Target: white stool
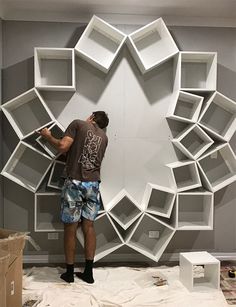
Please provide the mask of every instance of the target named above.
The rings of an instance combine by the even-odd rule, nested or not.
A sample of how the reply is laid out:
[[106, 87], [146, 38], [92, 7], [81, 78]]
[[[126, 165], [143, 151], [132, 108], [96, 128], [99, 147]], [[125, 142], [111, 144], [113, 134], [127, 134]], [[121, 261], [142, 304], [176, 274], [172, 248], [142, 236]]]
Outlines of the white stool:
[[[206, 288], [214, 288], [219, 289], [220, 285], [220, 261], [218, 260], [207, 252], [192, 252], [180, 253], [180, 280], [186, 288], [188, 288], [190, 291], [195, 290], [202, 290]], [[198, 278], [194, 278], [194, 273], [193, 271], [194, 267], [199, 265], [204, 265], [204, 277]]]

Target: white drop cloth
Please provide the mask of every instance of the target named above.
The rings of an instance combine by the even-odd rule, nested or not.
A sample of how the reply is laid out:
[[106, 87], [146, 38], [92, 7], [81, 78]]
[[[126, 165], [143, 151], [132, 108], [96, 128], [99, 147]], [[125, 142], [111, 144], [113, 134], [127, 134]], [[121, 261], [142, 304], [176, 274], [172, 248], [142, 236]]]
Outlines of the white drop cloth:
[[[88, 284], [76, 278], [74, 283], [69, 284], [62, 281], [58, 276], [64, 271], [60, 268], [51, 268], [47, 267], [39, 268], [34, 267], [25, 271], [23, 282], [23, 302], [32, 299], [38, 299], [37, 307], [70, 307], [74, 306], [79, 307], [149, 307], [153, 306], [172, 307], [223, 307], [228, 306], [222, 292], [211, 288], [200, 292], [189, 292], [182, 284], [179, 280], [179, 266], [171, 267], [162, 266], [157, 268], [134, 268], [124, 267], [112, 268], [108, 267], [102, 268], [95, 268], [94, 271], [95, 284]], [[154, 286], [155, 279], [151, 276], [160, 276], [167, 279], [168, 285], [160, 286]]]

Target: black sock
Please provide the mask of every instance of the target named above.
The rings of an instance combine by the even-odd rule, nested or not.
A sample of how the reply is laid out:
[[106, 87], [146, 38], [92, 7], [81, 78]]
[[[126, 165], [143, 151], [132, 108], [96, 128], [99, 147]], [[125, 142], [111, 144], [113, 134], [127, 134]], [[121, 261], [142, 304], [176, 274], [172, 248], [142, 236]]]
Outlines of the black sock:
[[85, 268], [83, 273], [81, 272], [76, 273], [76, 276], [84, 281], [88, 283], [94, 283], [93, 274], [93, 260], [87, 260], [86, 258], [86, 261]]
[[74, 264], [67, 264], [66, 269], [67, 269], [65, 273], [61, 274], [60, 278], [69, 283], [72, 282], [74, 282]]

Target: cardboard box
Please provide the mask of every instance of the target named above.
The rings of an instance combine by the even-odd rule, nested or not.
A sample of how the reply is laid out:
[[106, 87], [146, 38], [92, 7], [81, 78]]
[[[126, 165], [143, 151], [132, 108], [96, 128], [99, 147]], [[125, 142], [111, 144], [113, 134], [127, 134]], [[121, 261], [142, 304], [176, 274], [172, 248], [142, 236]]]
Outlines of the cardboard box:
[[10, 256], [8, 252], [0, 250], [0, 307], [6, 307], [6, 274], [8, 270]]
[[7, 269], [6, 274], [6, 281], [5, 279], [6, 287], [6, 307], [22, 307], [22, 277], [23, 273], [22, 266], [22, 257], [26, 234], [24, 233], [0, 228], [0, 250], [3, 251], [9, 255], [9, 260]]

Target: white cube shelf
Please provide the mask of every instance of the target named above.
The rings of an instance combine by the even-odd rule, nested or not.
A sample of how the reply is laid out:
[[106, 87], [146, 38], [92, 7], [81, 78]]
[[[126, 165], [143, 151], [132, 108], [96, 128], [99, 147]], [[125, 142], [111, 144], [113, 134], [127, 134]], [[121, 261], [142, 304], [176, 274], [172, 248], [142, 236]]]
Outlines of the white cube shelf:
[[213, 192], [215, 192], [228, 185], [236, 180], [236, 163], [235, 156], [230, 146], [226, 143], [218, 146], [215, 148], [209, 151], [197, 161], [202, 176], [202, 180], [206, 188]]
[[175, 199], [176, 194], [175, 193], [172, 189], [158, 185], [148, 183], [145, 190], [143, 199], [142, 203], [142, 207], [143, 205], [145, 211], [151, 214], [169, 218], [171, 214]]
[[121, 190], [121, 192], [117, 194], [107, 206], [108, 213], [112, 216], [112, 217], [122, 228], [127, 229], [142, 213], [141, 209], [139, 208], [138, 204], [132, 196], [128, 194], [125, 190]]
[[177, 192], [180, 192], [200, 187], [201, 186], [201, 182], [196, 162], [195, 161], [183, 160], [185, 161], [180, 161], [168, 164], [167, 166], [170, 168], [176, 188]]
[[33, 192], [36, 192], [39, 186], [50, 167], [52, 162], [51, 158], [45, 154], [44, 154], [31, 146], [23, 142], [19, 142], [17, 146], [3, 169], [1, 173], [4, 176], [29, 190]]
[[[41, 136], [39, 136], [36, 140], [39, 145], [53, 158], [57, 157], [60, 153], [58, 151], [55, 146], [54, 146], [50, 143], [46, 139]], [[52, 135], [53, 136], [58, 139], [62, 138], [65, 130], [65, 128], [57, 122], [55, 122], [47, 128], [51, 131]]]
[[180, 52], [179, 66], [178, 67], [180, 78], [180, 89], [190, 91], [216, 91], [217, 69], [217, 52]]
[[35, 199], [34, 224], [34, 228], [35, 232], [52, 232], [59, 231], [57, 232], [63, 231], [63, 224], [60, 219], [60, 200], [61, 194], [59, 193], [35, 193]]
[[41, 48], [39, 47], [34, 49], [34, 67], [35, 87], [42, 90], [72, 91], [76, 91], [75, 80], [75, 60], [74, 49], [68, 48]]
[[172, 143], [176, 146], [189, 158], [195, 160], [201, 156], [214, 142], [207, 133], [196, 124], [195, 125], [191, 125], [189, 126], [172, 140]]
[[177, 194], [177, 230], [213, 230], [213, 218], [214, 204], [213, 193], [206, 191], [193, 191], [189, 192], [182, 192]]
[[137, 64], [142, 73], [148, 72], [149, 71], [167, 60], [171, 57], [178, 53], [178, 49], [164, 22], [162, 18], [156, 20], [129, 35], [128, 38], [127, 43], [131, 53]]
[[176, 100], [175, 104], [172, 104], [168, 112], [168, 116], [166, 117], [173, 119], [189, 123], [193, 123], [197, 122], [201, 109], [204, 97], [193, 94], [187, 93], [188, 92], [179, 91], [178, 99]]
[[75, 47], [75, 51], [77, 55], [84, 59], [97, 68], [101, 70], [106, 73], [108, 72], [113, 62], [117, 56], [120, 50], [126, 39], [126, 35], [120, 31], [103, 20], [94, 15], [77, 43]]
[[135, 226], [127, 242], [128, 246], [141, 253], [147, 257], [157, 262], [160, 258], [175, 232], [175, 230], [170, 226], [159, 220], [148, 213], [144, 213], [138, 222]]
[[53, 163], [47, 186], [53, 188], [61, 190], [64, 184], [65, 176], [65, 167], [66, 163], [64, 162], [59, 161], [55, 160]]
[[[180, 280], [186, 288], [190, 291], [204, 291], [210, 288], [219, 289], [220, 287], [220, 261], [218, 260], [207, 252], [203, 251], [204, 252], [192, 252], [180, 253]], [[204, 267], [204, 271], [203, 276], [200, 277], [194, 276], [194, 266], [199, 266]]]
[[230, 99], [218, 92], [216, 92], [208, 99], [199, 119], [199, 124], [219, 140], [228, 141], [233, 135], [236, 129], [236, 102]]
[[[123, 245], [123, 241], [122, 238], [114, 225], [114, 224], [109, 216], [105, 213], [103, 213], [96, 218], [94, 225], [96, 236], [96, 249], [95, 254], [94, 261], [97, 261], [102, 258], [111, 253]], [[78, 228], [77, 233], [77, 237], [82, 246], [84, 246], [84, 239], [83, 234], [80, 228]]]
[[19, 138], [22, 139], [28, 136], [33, 132], [41, 128], [55, 120], [53, 115], [43, 100], [41, 96], [37, 90], [34, 88], [28, 91], [9, 101], [2, 105], [2, 109], [9, 122], [12, 126]]

